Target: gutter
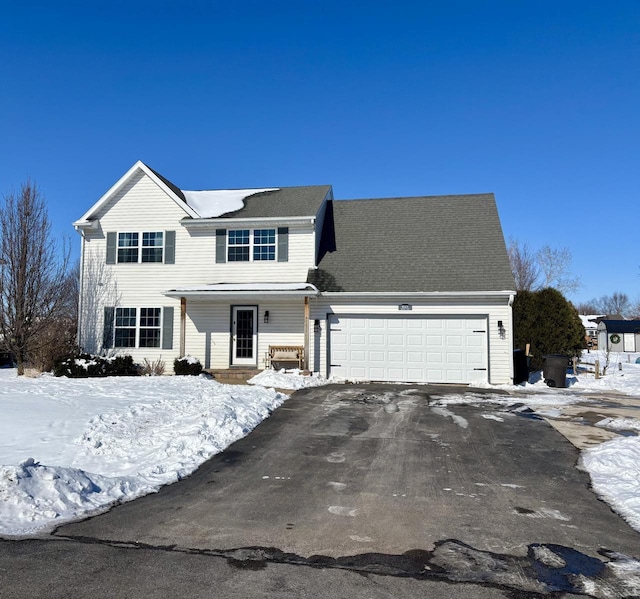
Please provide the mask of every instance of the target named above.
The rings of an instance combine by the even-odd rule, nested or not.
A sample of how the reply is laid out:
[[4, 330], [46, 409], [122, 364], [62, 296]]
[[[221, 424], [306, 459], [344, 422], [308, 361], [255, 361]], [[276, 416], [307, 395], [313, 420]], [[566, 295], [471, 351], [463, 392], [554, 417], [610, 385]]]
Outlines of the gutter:
[[295, 217], [260, 217], [238, 218], [204, 218], [182, 219], [178, 222], [187, 229], [194, 228], [228, 228], [229, 225], [235, 226], [240, 225], [246, 226], [251, 226], [267, 224], [276, 225], [280, 224], [284, 225], [293, 224], [306, 224], [313, 225], [317, 217], [301, 216]]
[[450, 297], [454, 298], [463, 297], [502, 297], [509, 296], [510, 306], [513, 301], [516, 291], [508, 290], [503, 291], [471, 291], [449, 292], [321, 292], [320, 295], [324, 297], [350, 297], [359, 298], [382, 297], [397, 298], [401, 297], [405, 298], [409, 297], [424, 298], [446, 298]]

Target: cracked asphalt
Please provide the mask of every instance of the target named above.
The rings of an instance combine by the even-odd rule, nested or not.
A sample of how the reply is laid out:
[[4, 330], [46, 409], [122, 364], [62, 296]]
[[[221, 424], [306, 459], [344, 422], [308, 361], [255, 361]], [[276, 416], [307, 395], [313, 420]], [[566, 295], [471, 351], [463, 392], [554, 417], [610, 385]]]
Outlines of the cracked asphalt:
[[193, 476], [144, 498], [114, 508], [102, 515], [58, 528], [53, 535], [30, 540], [0, 542], [0, 597], [131, 597], [156, 596], [231, 597], [441, 597], [453, 594], [457, 597], [632, 597], [640, 594], [640, 583], [620, 574], [625, 555], [640, 559], [640, 536], [590, 491], [588, 475], [575, 468], [579, 451], [545, 421], [492, 405], [434, 408], [431, 397], [469, 389], [432, 386], [335, 385], [298, 392], [248, 436], [203, 465]]

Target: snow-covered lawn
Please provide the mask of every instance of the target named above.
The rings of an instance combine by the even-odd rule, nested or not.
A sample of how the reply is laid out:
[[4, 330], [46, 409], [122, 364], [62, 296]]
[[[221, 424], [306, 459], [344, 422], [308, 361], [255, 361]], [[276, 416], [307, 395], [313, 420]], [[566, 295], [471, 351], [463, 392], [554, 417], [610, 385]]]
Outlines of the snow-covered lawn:
[[[247, 434], [288, 397], [269, 388], [297, 389], [329, 383], [320, 376], [304, 377], [297, 372], [267, 371], [251, 379], [252, 386], [222, 385], [205, 377], [122, 377], [83, 379], [56, 378], [47, 375], [37, 378], [17, 378], [14, 370], [0, 369], [0, 535], [26, 535], [49, 530], [61, 523], [107, 509], [110, 505], [150, 493], [193, 472], [201, 463]], [[511, 395], [483, 394], [448, 395], [439, 401], [441, 408], [461, 403], [514, 405], [518, 401], [547, 416], [559, 415], [564, 406], [584, 401], [587, 395], [621, 392], [640, 399], [640, 364], [634, 364], [639, 354], [634, 354], [630, 364], [626, 355], [611, 356], [613, 363], [606, 376], [596, 381], [593, 374], [568, 375], [569, 390], [548, 388], [538, 375], [525, 385], [504, 387]], [[640, 437], [632, 434], [640, 429], [640, 418], [610, 419], [597, 424], [609, 429], [627, 431], [631, 434], [583, 451], [581, 465], [591, 474], [594, 490], [640, 531]], [[584, 356], [590, 360], [605, 358], [594, 352]]]
[[23, 535], [48, 530], [66, 521], [104, 510], [116, 502], [122, 502], [152, 492], [191, 473], [203, 462], [252, 430], [288, 397], [283, 394], [261, 387], [223, 385], [204, 377], [120, 377], [81, 379], [57, 378], [47, 375], [37, 378], [16, 377], [15, 370], [0, 369], [0, 535]]

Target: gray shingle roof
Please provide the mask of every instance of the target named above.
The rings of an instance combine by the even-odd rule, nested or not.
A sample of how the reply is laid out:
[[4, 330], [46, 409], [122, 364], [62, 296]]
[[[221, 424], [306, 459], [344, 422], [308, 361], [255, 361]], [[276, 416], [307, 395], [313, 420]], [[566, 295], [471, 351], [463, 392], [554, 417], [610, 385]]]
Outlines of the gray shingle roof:
[[515, 284], [511, 271], [499, 218], [493, 194], [460, 195], [338, 201], [333, 201], [333, 233], [329, 217], [324, 231], [319, 269], [309, 273], [309, 281], [323, 291], [378, 292], [446, 292], [515, 290]]
[[244, 208], [223, 214], [218, 218], [253, 218], [286, 217], [315, 217], [319, 210], [324, 200], [331, 191], [331, 185], [283, 187], [273, 191], [264, 191], [248, 196], [244, 201]]
[[[242, 209], [222, 215], [220, 218], [244, 218], [316, 216], [323, 201], [331, 191], [331, 185], [284, 187], [274, 191], [256, 193], [246, 198]], [[186, 202], [183, 191], [165, 177], [147, 165], [146, 166], [180, 198]]]
[[162, 181], [180, 198], [184, 201], [186, 201], [183, 192], [177, 186], [167, 179], [162, 175], [147, 165], [144, 165], [150, 170]]

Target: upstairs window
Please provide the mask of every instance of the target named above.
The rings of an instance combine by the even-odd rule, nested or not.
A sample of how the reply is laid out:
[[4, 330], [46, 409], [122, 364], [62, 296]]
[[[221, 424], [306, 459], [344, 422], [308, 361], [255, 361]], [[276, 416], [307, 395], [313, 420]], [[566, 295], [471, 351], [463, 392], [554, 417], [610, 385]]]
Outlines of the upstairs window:
[[138, 263], [138, 253], [139, 233], [118, 233], [118, 248], [117, 259], [118, 263]]
[[142, 249], [141, 262], [163, 262], [163, 232], [144, 232], [142, 235]]
[[[123, 232], [118, 234], [117, 263], [159, 262], [163, 262], [163, 232]], [[140, 239], [143, 245], [140, 248]]]
[[227, 258], [228, 262], [245, 261], [276, 261], [276, 229], [256, 229], [254, 230], [244, 229], [242, 230], [229, 230], [228, 235]]
[[276, 257], [276, 236], [275, 229], [255, 229], [253, 237], [253, 261], [261, 261], [265, 260], [270, 261], [274, 261]]
[[175, 264], [176, 248], [176, 232], [171, 230], [152, 232], [106, 232], [106, 264], [129, 263], [156, 263]]
[[250, 232], [247, 228], [246, 230], [230, 230], [228, 234], [228, 262], [241, 261], [249, 261], [250, 257]]

